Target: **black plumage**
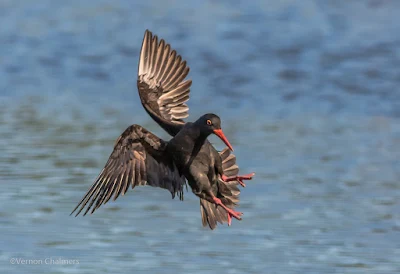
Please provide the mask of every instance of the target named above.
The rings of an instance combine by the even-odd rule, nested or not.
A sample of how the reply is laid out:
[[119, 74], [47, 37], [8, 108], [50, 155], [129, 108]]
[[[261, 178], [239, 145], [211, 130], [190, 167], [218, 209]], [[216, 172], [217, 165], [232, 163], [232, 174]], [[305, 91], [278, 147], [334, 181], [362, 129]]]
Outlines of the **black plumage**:
[[[84, 214], [90, 211], [93, 212], [114, 195], [114, 200], [120, 195], [125, 193], [129, 186], [146, 185], [164, 188], [170, 191], [173, 197], [177, 194], [183, 199], [183, 189], [187, 181], [193, 191], [200, 199], [200, 205], [203, 225], [214, 229], [218, 222], [231, 224], [231, 218], [241, 219], [241, 213], [233, 210], [239, 201], [240, 191], [237, 184], [244, 186], [243, 180], [250, 180], [254, 174], [239, 176], [235, 156], [228, 150], [232, 148], [222, 131], [220, 118], [214, 114], [206, 114], [193, 123], [185, 123], [183, 119], [188, 118], [188, 107], [186, 103], [189, 99], [191, 80], [184, 80], [190, 71], [184, 60], [164, 40], [160, 40], [149, 31], [146, 31], [141, 49], [137, 80], [139, 95], [143, 106], [150, 116], [165, 130], [173, 137], [167, 142], [162, 140], [139, 125], [132, 125], [118, 138], [113, 151], [101, 173], [73, 212], [79, 208], [77, 215], [88, 205]], [[207, 137], [211, 134], [216, 134], [229, 147], [219, 152], [208, 142]]]
[[186, 182], [184, 177], [180, 174], [169, 153], [166, 152], [167, 143], [142, 127], [138, 125], [130, 125], [117, 140], [115, 144], [114, 149], [105, 166], [86, 194], [74, 210], [81, 206], [76, 215], [78, 215], [87, 204], [90, 201], [84, 215], [92, 209], [91, 214], [102, 204], [106, 204], [113, 195], [115, 201], [121, 193], [123, 196], [131, 185], [132, 190], [136, 186], [147, 185], [164, 188], [170, 191], [174, 199], [176, 193], [182, 200], [183, 196], [183, 189]]

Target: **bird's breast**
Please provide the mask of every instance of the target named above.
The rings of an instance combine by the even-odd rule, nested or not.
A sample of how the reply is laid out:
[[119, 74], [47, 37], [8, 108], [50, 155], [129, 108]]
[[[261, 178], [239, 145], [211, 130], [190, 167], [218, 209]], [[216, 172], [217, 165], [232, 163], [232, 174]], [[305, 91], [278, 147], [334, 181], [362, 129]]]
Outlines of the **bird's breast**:
[[203, 144], [200, 148], [197, 148], [185, 139], [178, 140], [174, 140], [168, 144], [168, 150], [173, 159], [178, 166], [182, 168], [187, 168], [191, 165], [204, 166], [210, 166], [212, 161], [209, 150], [207, 144]]

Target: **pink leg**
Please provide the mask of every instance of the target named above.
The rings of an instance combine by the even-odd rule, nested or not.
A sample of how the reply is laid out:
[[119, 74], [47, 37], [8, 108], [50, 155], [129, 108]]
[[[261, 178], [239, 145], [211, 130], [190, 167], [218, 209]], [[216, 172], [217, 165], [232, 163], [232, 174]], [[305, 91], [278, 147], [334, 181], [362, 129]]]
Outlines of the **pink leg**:
[[232, 225], [231, 224], [232, 217], [231, 214], [228, 213], [228, 226]]
[[[235, 211], [227, 207], [223, 204], [219, 198], [214, 197], [213, 199], [215, 204], [216, 204], [222, 207], [227, 211], [228, 215], [228, 222], [230, 219], [230, 217], [233, 217], [239, 220], [241, 220], [241, 217], [239, 217], [243, 214], [240, 212]], [[229, 216], [230, 215], [232, 216]]]
[[246, 186], [243, 181], [244, 180], [251, 180], [255, 174], [254, 172], [249, 174], [244, 175], [240, 175], [228, 177], [224, 175], [221, 176], [221, 179], [226, 182], [234, 181], [238, 181], [241, 186], [244, 187]]

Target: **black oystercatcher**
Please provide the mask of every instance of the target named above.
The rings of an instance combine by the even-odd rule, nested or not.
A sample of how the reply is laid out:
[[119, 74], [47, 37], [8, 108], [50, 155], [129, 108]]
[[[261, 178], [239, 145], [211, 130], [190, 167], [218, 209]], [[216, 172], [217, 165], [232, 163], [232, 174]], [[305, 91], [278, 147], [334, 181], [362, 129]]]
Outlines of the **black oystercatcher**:
[[[230, 153], [232, 147], [222, 131], [220, 118], [214, 114], [205, 114], [193, 123], [186, 123], [182, 120], [188, 116], [188, 108], [186, 104], [189, 98], [191, 80], [184, 80], [190, 69], [178, 54], [163, 40], [158, 41], [157, 36], [153, 36], [150, 31], [146, 30], [140, 56], [138, 75], [138, 88], [141, 101], [145, 109], [153, 119], [173, 137], [170, 141], [164, 141], [137, 124], [127, 128], [117, 140], [114, 149], [101, 173], [71, 214], [80, 208], [76, 216], [89, 204], [84, 215], [91, 210], [91, 214], [114, 195], [114, 200], [121, 194], [125, 194], [129, 186], [147, 185], [164, 188], [171, 192], [174, 199], [176, 193], [183, 201], [183, 189], [187, 180], [192, 190], [200, 199], [202, 222], [204, 226], [208, 224], [211, 229], [215, 228], [218, 222], [231, 224], [231, 217], [241, 220], [242, 213], [233, 210], [239, 200], [240, 191], [236, 185], [245, 186], [242, 180], [251, 180], [254, 173], [242, 176], [237, 175], [239, 169], [234, 155]], [[219, 152], [208, 142], [207, 138], [211, 133], [216, 135], [229, 147]]]

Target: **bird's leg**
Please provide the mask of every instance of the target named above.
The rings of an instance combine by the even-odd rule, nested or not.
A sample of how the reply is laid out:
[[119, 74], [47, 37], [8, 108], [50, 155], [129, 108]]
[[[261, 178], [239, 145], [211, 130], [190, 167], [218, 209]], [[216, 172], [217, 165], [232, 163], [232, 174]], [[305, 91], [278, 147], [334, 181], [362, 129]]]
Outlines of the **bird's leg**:
[[228, 222], [229, 226], [231, 222], [231, 217], [233, 217], [239, 220], [241, 220], [241, 217], [239, 217], [243, 214], [240, 212], [235, 211], [227, 207], [222, 203], [220, 199], [214, 196], [212, 196], [214, 203], [220, 206], [226, 210], [228, 214]]
[[251, 180], [255, 174], [254, 172], [249, 174], [243, 175], [239, 175], [228, 177], [224, 175], [221, 176], [221, 178], [224, 182], [237, 181], [243, 187], [245, 187], [246, 186], [243, 180]]

